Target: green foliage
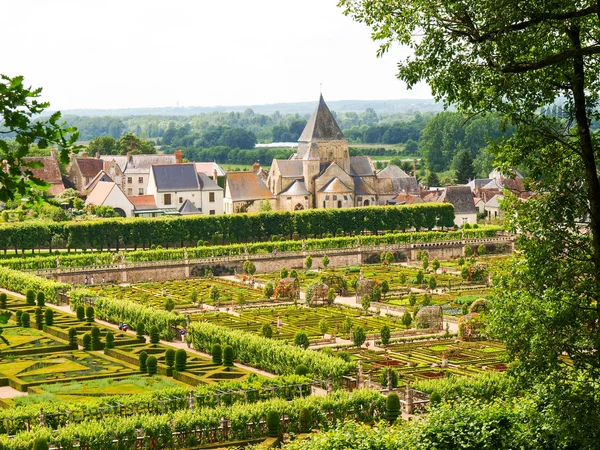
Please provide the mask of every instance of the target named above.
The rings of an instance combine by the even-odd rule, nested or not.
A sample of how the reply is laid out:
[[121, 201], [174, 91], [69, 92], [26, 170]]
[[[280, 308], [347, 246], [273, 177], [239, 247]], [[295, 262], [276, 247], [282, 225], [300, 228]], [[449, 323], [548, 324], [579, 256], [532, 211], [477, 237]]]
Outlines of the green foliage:
[[145, 351], [141, 351], [138, 358], [139, 360], [139, 368], [140, 372], [145, 373], [147, 372], [147, 367], [148, 353]]
[[439, 404], [440, 402], [441, 404], [441, 396], [439, 392], [435, 391], [430, 394], [430, 405], [434, 406]]
[[388, 345], [390, 341], [391, 336], [391, 332], [389, 327], [388, 325], [384, 325], [380, 331], [381, 341], [383, 345]]
[[402, 324], [409, 329], [412, 323], [412, 317], [408, 309], [405, 309], [404, 313], [401, 320], [402, 320]]
[[325, 254], [322, 259], [322, 264], [325, 269], [328, 267], [330, 261], [326, 254]]
[[334, 302], [337, 296], [335, 289], [331, 288], [330, 288], [327, 293], [327, 300], [329, 305], [332, 305]]
[[300, 376], [306, 376], [309, 374], [309, 370], [308, 367], [303, 364], [299, 364], [295, 369], [295, 375]]
[[96, 326], [95, 326], [91, 328], [91, 342], [92, 350], [98, 350], [101, 348], [100, 335], [101, 337], [100, 329]]
[[22, 327], [22, 317], [23, 311], [21, 310], [17, 310], [15, 314], [16, 318], [16, 325], [20, 327], [21, 325]]
[[390, 290], [389, 284], [387, 280], [382, 280], [381, 285], [381, 294], [382, 292], [384, 299], [386, 295]]
[[398, 394], [394, 393], [389, 393], [386, 399], [386, 418], [389, 423], [392, 424], [396, 421], [400, 414], [400, 400]]
[[320, 331], [322, 335], [324, 335], [328, 332], [329, 328], [329, 324], [325, 318], [322, 318], [319, 322], [318, 324], [319, 330]]
[[33, 444], [32, 450], [49, 450], [49, 446], [46, 438], [39, 437], [41, 438], [36, 438]]
[[52, 309], [48, 308], [47, 308], [44, 313], [44, 319], [46, 326], [52, 326], [54, 323], [54, 312]]
[[416, 284], [420, 284], [419, 285], [423, 284], [424, 278], [424, 272], [421, 270], [420, 269], [417, 273], [415, 280], [416, 280]]
[[165, 302], [164, 306], [165, 310], [170, 312], [174, 310], [175, 308], [175, 303], [173, 299], [169, 297], [169, 298], [166, 299]]
[[212, 301], [213, 301], [215, 305], [218, 305], [219, 303], [220, 295], [220, 291], [218, 287], [214, 285], [213, 285], [210, 290], [209, 296]]
[[273, 296], [274, 292], [274, 287], [272, 283], [270, 282], [266, 282], [263, 289], [263, 294], [266, 299], [270, 299]]
[[304, 349], [307, 350], [310, 344], [310, 341], [307, 335], [304, 331], [297, 331], [294, 337], [294, 345], [295, 345]]
[[44, 307], [45, 305], [45, 296], [44, 292], [40, 291], [37, 294], [36, 299], [36, 303], [38, 307]]
[[310, 410], [304, 407], [300, 409], [299, 418], [299, 425], [301, 433], [308, 433], [312, 430], [313, 422], [312, 416]]
[[358, 326], [353, 329], [352, 336], [352, 340], [355, 346], [358, 347], [362, 346], [362, 345], [366, 340], [366, 334], [362, 326]]
[[68, 332], [69, 338], [69, 345], [76, 347], [77, 345], [77, 332], [76, 328], [72, 327], [70, 327]]
[[25, 328], [30, 328], [30, 314], [27, 312], [23, 312], [21, 316], [21, 318], [22, 326]]
[[190, 295], [190, 299], [192, 303], [192, 304], [196, 304], [198, 299], [198, 293], [196, 289], [193, 289]]
[[430, 276], [428, 284], [430, 290], [432, 291], [436, 289], [437, 285], [437, 281], [435, 277], [436, 276]]
[[3, 292], [0, 292], [0, 309], [5, 309], [7, 306], [7, 294]]
[[462, 256], [460, 256], [457, 261], [458, 266], [463, 266], [465, 263], [465, 258]]
[[93, 306], [89, 306], [85, 309], [85, 313], [87, 322], [91, 323], [94, 322], [95, 318], [95, 311]]
[[305, 259], [305, 260], [304, 264], [307, 269], [311, 269], [312, 265], [312, 257], [309, 255], [307, 255]]
[[435, 257], [432, 263], [432, 268], [435, 272], [436, 271], [440, 268], [440, 263], [438, 259], [436, 258]]
[[234, 352], [233, 347], [229, 346], [231, 345], [226, 345], [223, 350], [223, 365], [228, 367], [232, 367], [234, 364]]
[[274, 411], [268, 411], [266, 416], [267, 428], [267, 436], [270, 437], [275, 438], [279, 436], [280, 416], [278, 412]]
[[165, 363], [169, 368], [173, 368], [175, 361], [175, 350], [171, 348], [168, 348], [165, 352]]
[[143, 340], [145, 343], [145, 335], [144, 337], [145, 329], [143, 321], [136, 326], [136, 338], [139, 340]]
[[484, 244], [480, 244], [477, 249], [477, 254], [480, 256], [482, 256], [486, 254], [487, 253], [487, 249], [485, 245]]
[[371, 305], [371, 296], [367, 294], [364, 294], [361, 300], [361, 305], [365, 312], [369, 312], [368, 311]]
[[85, 333], [83, 336], [82, 340], [83, 342], [83, 349], [87, 351], [93, 350], [92, 349], [92, 338], [90, 334], [89, 333]]
[[262, 328], [261, 332], [262, 336], [269, 339], [272, 338], [273, 334], [273, 331], [271, 325], [267, 323], [265, 323]]
[[187, 366], [187, 354], [185, 350], [183, 349], [179, 349], [176, 351], [175, 358], [175, 369], [179, 372], [185, 371], [185, 370]]
[[211, 354], [213, 363], [218, 364], [222, 364], [222, 349], [221, 345], [215, 343], [212, 347]]
[[470, 245], [466, 244], [463, 249], [464, 256], [469, 257], [473, 255], [473, 249]]
[[76, 315], [78, 320], [80, 321], [84, 321], [85, 319], [85, 307], [82, 305], [78, 305], [76, 309]]
[[385, 389], [387, 389], [389, 385], [389, 379], [391, 373], [391, 376], [392, 388], [396, 388], [398, 385], [398, 373], [392, 369], [387, 369], [381, 370], [380, 378], [380, 382], [381, 386]]
[[35, 306], [35, 294], [33, 290], [27, 290], [26, 295], [26, 304], [29, 306]]
[[105, 351], [111, 349], [115, 347], [114, 340], [114, 334], [111, 332], [107, 332], [105, 339], [105, 348], [104, 346]]
[[158, 362], [156, 357], [152, 355], [147, 358], [146, 364], [147, 368], [147, 373], [151, 376], [156, 374], [157, 372], [157, 364]]
[[385, 251], [381, 253], [380, 257], [380, 261], [384, 264], [391, 264], [393, 261], [394, 263], [395, 258], [393, 253], [389, 251]]
[[471, 152], [468, 150], [463, 150], [456, 155], [455, 169], [456, 168], [455, 176], [457, 184], [466, 184], [471, 180], [475, 178], [475, 169], [473, 165], [473, 158]]
[[299, 278], [298, 273], [296, 269], [292, 269], [289, 276], [290, 278], [294, 278], [298, 279]]
[[473, 302], [469, 308], [469, 312], [472, 313], [486, 314], [490, 312], [491, 306], [490, 302], [486, 299], [484, 298], [480, 298]]
[[286, 278], [288, 277], [289, 273], [287, 268], [283, 267], [280, 271], [280, 277], [281, 279]]
[[429, 259], [427, 255], [424, 255], [422, 259], [422, 264], [423, 270], [427, 270], [427, 269], [429, 265]]
[[245, 261], [243, 265], [243, 272], [249, 275], [254, 275], [254, 274], [256, 271], [256, 267], [254, 263], [252, 261], [249, 260]]
[[151, 344], [158, 344], [160, 341], [160, 337], [159, 330], [157, 326], [153, 325], [154, 326], [151, 326], [149, 331], [150, 341]]

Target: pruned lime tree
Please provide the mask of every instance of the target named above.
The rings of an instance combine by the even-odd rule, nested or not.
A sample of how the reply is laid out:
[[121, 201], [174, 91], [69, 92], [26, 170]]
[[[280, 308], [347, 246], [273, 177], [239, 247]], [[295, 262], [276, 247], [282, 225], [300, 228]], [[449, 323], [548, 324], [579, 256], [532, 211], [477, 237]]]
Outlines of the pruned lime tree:
[[33, 175], [32, 169], [44, 167], [41, 162], [25, 160], [34, 145], [43, 150], [51, 146], [56, 146], [60, 148], [60, 160], [64, 165], [68, 164], [70, 151], [74, 149], [78, 134], [75, 128], [69, 128], [60, 123], [61, 116], [60, 112], [55, 112], [47, 118], [38, 118], [51, 104], [39, 100], [42, 88], [25, 87], [23, 76], [10, 77], [6, 75], [0, 74], [0, 201], [14, 200], [16, 193], [22, 196], [35, 195], [36, 191], [49, 187], [47, 183]]
[[[542, 413], [555, 428], [561, 446], [591, 449], [600, 438], [600, 415], [587, 413], [600, 410], [600, 199], [598, 136], [593, 130], [599, 118], [600, 40], [600, 3], [589, 0], [575, 2], [564, 0], [517, 2], [510, 0], [460, 0], [451, 2], [439, 0], [341, 0], [339, 4], [348, 16], [371, 27], [373, 39], [381, 42], [380, 55], [398, 43], [412, 50], [411, 55], [398, 64], [398, 76], [409, 88], [422, 81], [430, 86], [435, 98], [464, 112], [466, 117], [488, 113], [499, 114], [507, 124], [516, 126], [515, 135], [492, 143], [496, 167], [510, 178], [516, 168], [526, 175], [522, 186], [516, 185], [504, 204], [510, 229], [522, 233], [517, 245], [520, 252], [497, 277], [498, 290], [492, 309], [492, 332], [504, 342], [515, 361], [513, 371], [525, 387], [536, 386]], [[539, 193], [526, 202], [516, 198], [526, 191]]]

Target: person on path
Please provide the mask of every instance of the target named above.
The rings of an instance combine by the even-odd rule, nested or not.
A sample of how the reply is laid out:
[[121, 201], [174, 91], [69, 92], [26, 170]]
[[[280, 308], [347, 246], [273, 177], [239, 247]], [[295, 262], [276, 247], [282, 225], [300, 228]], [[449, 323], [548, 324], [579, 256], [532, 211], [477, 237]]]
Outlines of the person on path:
[[89, 284], [87, 275], [86, 274], [84, 281], [84, 285], [88, 285]]

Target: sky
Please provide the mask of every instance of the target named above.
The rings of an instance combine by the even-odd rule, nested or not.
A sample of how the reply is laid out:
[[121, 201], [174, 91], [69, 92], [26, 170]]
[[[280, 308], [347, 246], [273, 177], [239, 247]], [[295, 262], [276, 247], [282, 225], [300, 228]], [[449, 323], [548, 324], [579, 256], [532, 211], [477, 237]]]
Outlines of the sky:
[[396, 78], [397, 62], [407, 56], [408, 50], [398, 47], [382, 58], [375, 57], [378, 44], [371, 40], [369, 28], [343, 15], [335, 0], [1, 0], [0, 42], [4, 42], [0, 65], [0, 72], [9, 76], [24, 75], [26, 85], [43, 88], [43, 99], [50, 102], [52, 109], [192, 106], [253, 105], [317, 100], [321, 86], [325, 100], [431, 98], [430, 88], [423, 84], [410, 91]]

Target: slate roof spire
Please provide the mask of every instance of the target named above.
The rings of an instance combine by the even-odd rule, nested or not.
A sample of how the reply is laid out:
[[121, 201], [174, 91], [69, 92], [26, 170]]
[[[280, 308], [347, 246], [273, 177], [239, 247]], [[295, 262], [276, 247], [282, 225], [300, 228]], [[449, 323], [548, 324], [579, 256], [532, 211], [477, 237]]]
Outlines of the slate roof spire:
[[308, 121], [299, 139], [299, 142], [308, 142], [322, 140], [344, 140], [346, 139], [343, 134], [321, 94], [318, 105]]

